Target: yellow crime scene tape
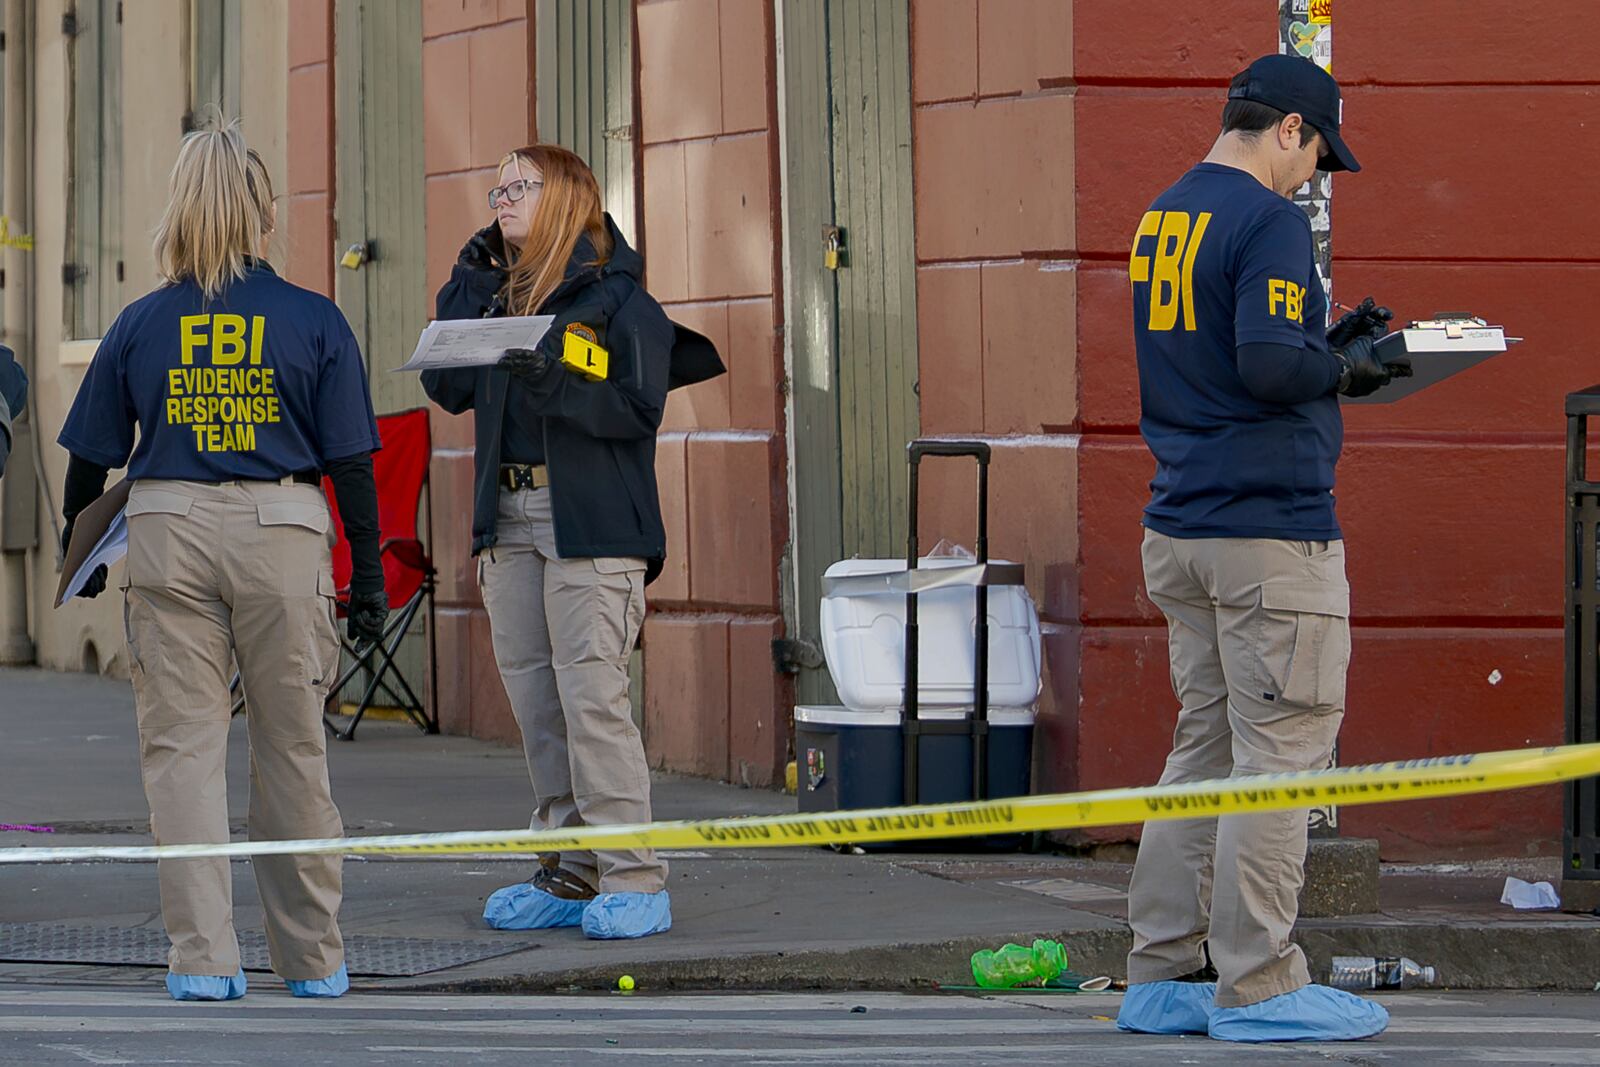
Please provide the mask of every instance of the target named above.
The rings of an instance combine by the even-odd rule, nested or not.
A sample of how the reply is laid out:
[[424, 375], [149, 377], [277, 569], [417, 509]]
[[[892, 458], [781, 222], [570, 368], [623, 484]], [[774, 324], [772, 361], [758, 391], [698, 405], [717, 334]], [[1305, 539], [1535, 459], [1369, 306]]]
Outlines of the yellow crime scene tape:
[[897, 841], [1056, 830], [1298, 809], [1330, 804], [1343, 806], [1446, 797], [1523, 788], [1600, 775], [1600, 743], [1398, 761], [1314, 771], [1214, 780], [1174, 785], [875, 809], [576, 828], [553, 831], [488, 831], [192, 845], [0, 848], [0, 864], [114, 860], [130, 861], [293, 854], [407, 855], [412, 854], [525, 853], [582, 849], [756, 848]]

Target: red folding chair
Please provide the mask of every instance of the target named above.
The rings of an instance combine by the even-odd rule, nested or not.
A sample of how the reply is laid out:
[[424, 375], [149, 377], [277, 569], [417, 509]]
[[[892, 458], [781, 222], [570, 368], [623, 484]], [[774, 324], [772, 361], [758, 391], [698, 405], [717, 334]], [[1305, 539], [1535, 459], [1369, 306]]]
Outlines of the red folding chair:
[[[438, 733], [437, 720], [430, 717], [394, 657], [418, 612], [433, 597], [437, 573], [417, 533], [421, 499], [431, 457], [429, 411], [421, 408], [377, 417], [382, 449], [373, 456], [381, 535], [381, 554], [391, 614], [380, 640], [368, 645], [356, 645], [341, 635], [341, 642], [349, 660], [330, 692], [330, 705], [338, 701], [342, 688], [361, 672], [371, 673], [348, 726], [341, 729], [325, 714], [326, 727], [340, 740], [353, 740], [356, 728], [381, 690], [385, 705], [399, 708], [425, 733]], [[347, 614], [351, 569], [350, 549], [330, 481], [324, 478], [324, 491], [330, 502], [337, 542], [332, 553], [340, 619]]]
[[[377, 417], [382, 449], [372, 456], [379, 508], [380, 550], [391, 614], [378, 643], [355, 645], [340, 632], [341, 646], [349, 661], [330, 690], [329, 705], [338, 706], [343, 688], [360, 672], [369, 671], [371, 675], [348, 726], [342, 729], [324, 711], [324, 722], [329, 731], [342, 740], [353, 740], [356, 728], [381, 690], [387, 705], [400, 708], [424, 733], [438, 733], [437, 720], [430, 717], [393, 657], [421, 607], [433, 599], [437, 573], [417, 534], [420, 505], [432, 453], [428, 409], [421, 408]], [[352, 565], [349, 546], [330, 479], [323, 478], [323, 491], [329, 503], [337, 539], [332, 555], [339, 619], [347, 616]], [[235, 695], [231, 714], [238, 715], [247, 703], [237, 671], [230, 686]]]

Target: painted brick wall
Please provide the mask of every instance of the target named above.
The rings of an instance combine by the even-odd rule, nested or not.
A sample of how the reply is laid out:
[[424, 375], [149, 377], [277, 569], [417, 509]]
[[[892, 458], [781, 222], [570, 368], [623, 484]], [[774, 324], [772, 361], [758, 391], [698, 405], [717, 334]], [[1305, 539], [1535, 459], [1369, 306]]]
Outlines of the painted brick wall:
[[[921, 417], [923, 434], [985, 438], [995, 447], [991, 471], [990, 546], [992, 556], [1023, 561], [1045, 630], [1046, 673], [1035, 775], [1037, 789], [1061, 789], [1072, 781], [1075, 719], [1071, 706], [1078, 652], [1077, 598], [1079, 429], [1077, 338], [1081, 270], [1077, 258], [1080, 222], [1074, 204], [1078, 126], [1073, 112], [1074, 32], [1072, 5], [1051, 0], [912, 0], [912, 46]], [[972, 464], [947, 459], [925, 466], [921, 527], [929, 544], [941, 536], [971, 546], [975, 535]]]
[[[1340, 741], [1345, 762], [1551, 743], [1561, 736], [1560, 524], [1561, 396], [1594, 375], [1579, 325], [1580, 291], [1596, 279], [1596, 221], [1571, 209], [1600, 148], [1582, 133], [1600, 119], [1594, 67], [1535, 63], [1551, 20], [1532, 19], [1509, 30], [1504, 46], [1465, 34], [1420, 52], [1413, 43], [1436, 19], [1464, 17], [1457, 5], [1344, 0], [1336, 24], [1335, 68], [1347, 86], [1347, 133], [1368, 169], [1336, 180], [1334, 207], [1335, 286], [1347, 303], [1371, 292], [1409, 318], [1464, 306], [1531, 337], [1512, 357], [1402, 405], [1353, 411], [1340, 476], [1340, 516], [1348, 537], [1356, 629], [1348, 714]], [[1043, 786], [1105, 787], [1154, 781], [1168, 747], [1173, 711], [1160, 616], [1143, 596], [1138, 520], [1153, 465], [1137, 435], [1138, 404], [1125, 262], [1131, 225], [1150, 200], [1204, 152], [1214, 136], [1226, 80], [1252, 57], [1276, 49], [1272, 14], [1254, 0], [1221, 0], [1177, 22], [1143, 4], [1081, 0], [1073, 6], [1076, 350], [1075, 546], [1071, 576], [1045, 582], [1051, 676], [1042, 730]], [[1378, 836], [1392, 857], [1548, 852], [1559, 838], [1560, 801], [1553, 789], [1507, 795], [1494, 805], [1403, 805], [1349, 809], [1346, 832]], [[1567, 143], [1579, 157], [1559, 174], [1518, 162]], [[1095, 836], [1130, 837], [1132, 828]]]
[[[527, 0], [423, 0], [424, 145], [428, 291], [433, 294], [444, 284], [464, 242], [492, 218], [485, 197], [496, 176], [498, 162], [511, 150], [533, 140], [533, 101], [530, 88], [531, 33]], [[494, 662], [490, 630], [470, 553], [473, 482], [473, 442], [471, 416], [450, 416], [433, 408], [434, 453], [430, 474], [435, 563], [440, 573], [436, 598], [436, 655], [440, 722], [442, 730], [521, 745], [519, 734]]]
[[286, 188], [288, 246], [284, 268], [287, 280], [332, 297], [333, 288], [332, 219], [333, 163], [332, 0], [292, 0], [289, 7], [288, 58], [288, 134]]
[[659, 442], [658, 473], [670, 555], [664, 575], [648, 589], [651, 609], [645, 628], [646, 736], [652, 765], [761, 786], [780, 778], [789, 743], [789, 684], [772, 670], [771, 641], [783, 632], [778, 599], [778, 564], [788, 534], [782, 414], [778, 244], [780, 237], [771, 5], [745, 0], [643, 0], [637, 7], [640, 77], [644, 237], [649, 287], [673, 318], [713, 338], [730, 370], [727, 377], [672, 393]]

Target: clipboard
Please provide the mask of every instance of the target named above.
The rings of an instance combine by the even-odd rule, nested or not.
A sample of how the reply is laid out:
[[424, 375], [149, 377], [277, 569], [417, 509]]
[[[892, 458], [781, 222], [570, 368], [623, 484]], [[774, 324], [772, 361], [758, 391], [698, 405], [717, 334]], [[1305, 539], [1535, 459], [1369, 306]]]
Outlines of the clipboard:
[[116, 484], [81, 512], [74, 523], [71, 540], [67, 549], [56, 594], [55, 607], [60, 608], [65, 601], [65, 593], [72, 581], [113, 523], [126, 507], [133, 484], [131, 480], [125, 479]]
[[1414, 323], [1379, 338], [1375, 347], [1380, 359], [1387, 361], [1400, 357], [1409, 358], [1413, 371], [1413, 377], [1397, 379], [1371, 395], [1359, 398], [1340, 397], [1341, 404], [1386, 404], [1401, 400], [1505, 352], [1522, 338], [1507, 336], [1503, 327], [1487, 324], [1484, 320], [1466, 315], [1452, 314]]

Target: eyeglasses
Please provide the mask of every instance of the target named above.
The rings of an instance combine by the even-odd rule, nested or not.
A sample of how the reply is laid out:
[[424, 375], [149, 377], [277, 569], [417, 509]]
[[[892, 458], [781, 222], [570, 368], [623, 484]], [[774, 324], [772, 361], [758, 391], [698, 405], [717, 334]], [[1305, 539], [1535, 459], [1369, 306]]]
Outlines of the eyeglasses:
[[495, 210], [503, 203], [513, 203], [521, 201], [529, 189], [537, 189], [542, 187], [543, 182], [529, 179], [518, 179], [504, 185], [493, 188], [488, 192], [488, 203], [491, 210]]

